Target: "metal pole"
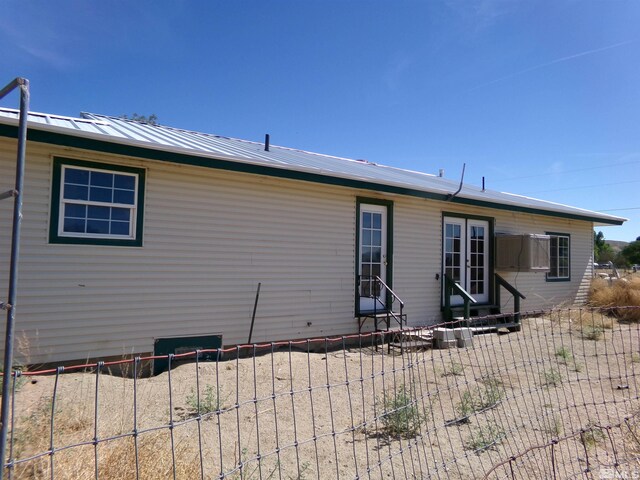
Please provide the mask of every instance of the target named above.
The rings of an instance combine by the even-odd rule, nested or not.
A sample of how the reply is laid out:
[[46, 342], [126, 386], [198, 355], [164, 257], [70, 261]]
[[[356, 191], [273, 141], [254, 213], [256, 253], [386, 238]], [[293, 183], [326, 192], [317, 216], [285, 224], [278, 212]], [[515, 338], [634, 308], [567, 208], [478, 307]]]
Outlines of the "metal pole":
[[261, 282], [258, 283], [254, 305], [252, 317], [250, 331], [248, 340], [247, 344], [251, 344], [252, 337], [255, 320], [260, 291], [261, 286]]
[[7, 304], [5, 306], [7, 313], [4, 360], [3, 366], [4, 370], [2, 385], [2, 398], [0, 418], [0, 480], [4, 477], [4, 469], [6, 457], [6, 445], [8, 429], [9, 411], [11, 400], [9, 392], [13, 360], [14, 332], [17, 296], [19, 247], [22, 213], [26, 142], [27, 138], [27, 124], [29, 104], [29, 80], [22, 78], [16, 78], [12, 83], [0, 91], [0, 98], [18, 86], [20, 90], [20, 108], [15, 186], [13, 217], [11, 252], [9, 276], [9, 288]]

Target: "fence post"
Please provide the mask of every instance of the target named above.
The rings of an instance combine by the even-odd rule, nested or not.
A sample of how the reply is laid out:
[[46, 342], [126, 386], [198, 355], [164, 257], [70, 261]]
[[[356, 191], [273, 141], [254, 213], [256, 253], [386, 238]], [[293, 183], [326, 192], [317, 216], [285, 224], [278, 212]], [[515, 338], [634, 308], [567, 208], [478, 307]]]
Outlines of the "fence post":
[[27, 134], [27, 125], [29, 102], [29, 80], [22, 78], [17, 78], [0, 91], [0, 99], [16, 88], [20, 88], [20, 108], [18, 134], [17, 158], [14, 199], [11, 254], [9, 274], [9, 288], [6, 308], [7, 313], [4, 360], [3, 364], [4, 372], [2, 384], [2, 400], [0, 416], [0, 480], [4, 479], [4, 469], [6, 454], [10, 399], [9, 391], [13, 361], [14, 332], [17, 297], [17, 281], [20, 235], [22, 216], [22, 196], [24, 183], [25, 157]]

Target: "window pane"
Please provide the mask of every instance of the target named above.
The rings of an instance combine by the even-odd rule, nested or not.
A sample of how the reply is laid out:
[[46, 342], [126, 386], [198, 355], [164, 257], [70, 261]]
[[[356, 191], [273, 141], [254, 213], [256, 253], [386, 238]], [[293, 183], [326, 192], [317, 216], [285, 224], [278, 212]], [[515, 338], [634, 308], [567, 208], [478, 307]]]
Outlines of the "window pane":
[[108, 173], [91, 171], [90, 184], [93, 186], [100, 186], [112, 188], [113, 186], [113, 179], [114, 175]]
[[371, 245], [371, 230], [363, 230], [362, 233], [363, 238], [362, 239], [362, 245], [367, 245], [367, 246]]
[[65, 184], [63, 198], [71, 200], [88, 200], [88, 187], [83, 186], [69, 185]]
[[372, 247], [371, 252], [372, 250], [372, 262], [380, 263], [381, 261], [381, 248], [379, 247]]
[[88, 218], [95, 219], [104, 219], [109, 220], [110, 216], [110, 207], [89, 206], [88, 211]]
[[371, 277], [380, 276], [381, 272], [381, 265], [379, 264], [374, 264], [372, 265], [371, 266]]
[[135, 203], [135, 196], [133, 191], [115, 189], [114, 192], [114, 197], [113, 201], [114, 203], [134, 205]]
[[129, 229], [130, 225], [129, 222], [125, 222], [113, 221], [115, 222], [111, 222], [111, 234], [118, 235], [128, 235], [130, 234]]
[[87, 233], [102, 234], [109, 234], [109, 222], [100, 220], [87, 220]]
[[373, 231], [372, 234], [372, 245], [380, 246], [382, 245], [381, 240], [381, 231], [377, 230], [379, 231]]
[[371, 261], [371, 248], [369, 247], [363, 247], [362, 252], [362, 262], [366, 263], [370, 263]]
[[64, 227], [63, 225], [64, 232], [71, 233], [85, 233], [85, 223], [84, 219], [69, 218], [65, 218], [64, 221]]
[[113, 190], [112, 189], [96, 187], [91, 187], [90, 196], [89, 200], [94, 201], [101, 202], [105, 202], [112, 203], [112, 194]]
[[65, 208], [64, 213], [65, 218], [73, 217], [76, 218], [82, 218], [82, 219], [86, 218], [87, 207], [85, 205], [71, 204], [65, 204]]
[[363, 215], [363, 228], [371, 228], [371, 223], [372, 225], [371, 218], [371, 213], [364, 212]]
[[124, 208], [120, 208], [114, 207], [112, 208], [111, 209], [111, 216], [112, 220], [129, 221], [130, 219], [131, 210]]
[[114, 181], [114, 187], [120, 189], [124, 189], [133, 191], [135, 188], [135, 177], [128, 175], [117, 175], [116, 173]]
[[70, 168], [65, 168], [64, 183], [70, 183], [84, 185], [88, 185], [89, 181], [89, 171]]
[[381, 227], [381, 223], [382, 215], [378, 213], [374, 213], [376, 214], [372, 214], [373, 220], [373, 228], [378, 229], [382, 228]]

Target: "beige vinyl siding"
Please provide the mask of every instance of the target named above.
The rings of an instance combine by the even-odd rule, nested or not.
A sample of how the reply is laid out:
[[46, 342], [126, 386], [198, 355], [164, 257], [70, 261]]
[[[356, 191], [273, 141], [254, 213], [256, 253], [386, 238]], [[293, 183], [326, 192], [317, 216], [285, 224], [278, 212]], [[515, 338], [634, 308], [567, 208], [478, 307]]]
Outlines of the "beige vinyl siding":
[[[531, 310], [583, 300], [591, 273], [592, 228], [591, 223], [459, 205], [452, 203], [231, 172], [84, 152], [28, 143], [17, 319], [19, 357], [32, 363], [65, 361], [152, 351], [155, 337], [221, 334], [226, 345], [247, 342], [257, 283], [262, 283], [252, 341], [334, 336], [358, 331], [354, 317], [355, 285], [356, 198], [377, 198], [393, 202], [393, 288], [405, 302], [410, 326], [441, 322], [441, 260], [443, 211], [495, 218], [496, 233], [532, 233], [559, 232], [571, 234], [571, 282], [546, 282], [544, 274], [521, 273], [503, 275], [527, 296], [522, 308]], [[146, 168], [146, 193], [144, 213], [144, 242], [142, 247], [48, 244], [50, 186], [53, 155]], [[0, 297], [6, 294], [12, 202], [0, 202]], [[15, 165], [15, 143], [0, 139], [0, 192], [12, 188]], [[505, 309], [510, 309], [509, 296], [503, 295]]]
[[[17, 330], [30, 338], [30, 362], [56, 361], [152, 351], [155, 337], [186, 335], [222, 334], [225, 345], [247, 342], [257, 283], [262, 283], [253, 337], [254, 341], [322, 336], [353, 332], [358, 329], [354, 318], [355, 192], [334, 187], [155, 162], [146, 162], [66, 151], [52, 152], [58, 155], [117, 164], [141, 166], [147, 169], [144, 230], [144, 244], [142, 248], [81, 245], [48, 245], [48, 228], [51, 163], [50, 151], [29, 144], [20, 274]], [[8, 201], [2, 207], [2, 253], [7, 259], [11, 219], [6, 217]], [[5, 150], [0, 157], [3, 173], [16, 162]]]
[[[589, 222], [498, 210], [466, 207], [448, 206], [447, 211], [462, 213], [470, 215], [480, 215], [494, 218], [495, 233], [522, 234], [532, 233], [543, 234], [550, 232], [568, 234], [571, 238], [570, 249], [571, 277], [570, 281], [548, 282], [544, 272], [497, 272], [527, 297], [521, 304], [522, 311], [530, 311], [549, 308], [560, 305], [582, 304], [586, 301], [592, 273], [593, 241], [593, 224]], [[511, 311], [513, 307], [512, 296], [502, 289], [501, 298], [503, 311]]]

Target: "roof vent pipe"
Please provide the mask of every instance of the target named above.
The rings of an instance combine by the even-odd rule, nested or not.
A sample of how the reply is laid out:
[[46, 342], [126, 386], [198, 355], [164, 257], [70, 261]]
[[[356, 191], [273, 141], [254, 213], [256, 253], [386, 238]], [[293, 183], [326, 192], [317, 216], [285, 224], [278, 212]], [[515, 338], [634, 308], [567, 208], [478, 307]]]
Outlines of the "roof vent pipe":
[[464, 162], [463, 166], [460, 184], [459, 187], [456, 192], [452, 194], [448, 194], [446, 201], [450, 201], [456, 196], [457, 196], [462, 189], [463, 185], [464, 176], [466, 165]]
[[444, 169], [440, 168], [442, 169], [439, 169], [438, 177], [442, 178], [443, 176], [444, 178], [444, 173], [445, 173]]
[[264, 145], [265, 143], [264, 149], [265, 151], [269, 151], [270, 141], [270, 136], [269, 134], [265, 134], [265, 140]]
[[484, 193], [485, 189], [485, 178], [483, 175], [482, 180], [482, 190]]

